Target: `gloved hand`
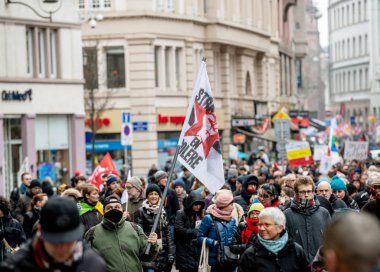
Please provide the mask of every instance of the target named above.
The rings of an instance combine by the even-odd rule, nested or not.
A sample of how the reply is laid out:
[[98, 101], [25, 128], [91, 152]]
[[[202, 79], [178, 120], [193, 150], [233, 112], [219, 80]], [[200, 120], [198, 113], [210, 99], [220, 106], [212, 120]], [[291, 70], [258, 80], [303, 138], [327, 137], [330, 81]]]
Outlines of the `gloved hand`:
[[175, 259], [174, 255], [170, 254], [168, 256], [168, 263], [173, 264]]

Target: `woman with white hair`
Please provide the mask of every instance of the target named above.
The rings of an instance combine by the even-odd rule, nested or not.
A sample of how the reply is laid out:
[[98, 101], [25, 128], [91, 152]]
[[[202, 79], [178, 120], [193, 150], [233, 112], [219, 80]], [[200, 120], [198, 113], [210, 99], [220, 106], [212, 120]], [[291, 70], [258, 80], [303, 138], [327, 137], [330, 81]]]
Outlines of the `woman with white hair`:
[[240, 258], [239, 271], [243, 272], [247, 271], [258, 272], [265, 272], [269, 271], [273, 272], [278, 271], [289, 272], [310, 271], [303, 248], [288, 236], [286, 229], [286, 218], [282, 211], [278, 208], [274, 207], [270, 207], [263, 210], [259, 215], [258, 234], [252, 246], [248, 248]]

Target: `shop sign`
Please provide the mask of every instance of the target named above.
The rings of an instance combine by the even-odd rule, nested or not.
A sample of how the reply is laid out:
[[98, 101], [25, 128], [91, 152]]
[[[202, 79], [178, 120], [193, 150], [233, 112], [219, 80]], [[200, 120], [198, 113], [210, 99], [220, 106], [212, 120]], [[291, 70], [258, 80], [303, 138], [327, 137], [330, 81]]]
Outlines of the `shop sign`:
[[25, 92], [15, 91], [11, 91], [3, 90], [1, 94], [1, 100], [4, 101], [27, 101], [25, 100], [31, 101], [32, 99], [32, 90], [31, 88], [24, 91]]
[[131, 123], [133, 124], [133, 131], [138, 132], [144, 132], [148, 131], [148, 122], [144, 121], [139, 121], [141, 122], [135, 122]]
[[[125, 147], [122, 145], [120, 140], [112, 140], [110, 141], [96, 141], [95, 144], [95, 151], [98, 152], [104, 152], [118, 150], [124, 150]], [[91, 152], [92, 150], [92, 146], [91, 142], [87, 142], [86, 145], [86, 152]], [[131, 146], [129, 144], [127, 147], [127, 150], [131, 150]]]
[[166, 124], [170, 122], [171, 123], [176, 125], [183, 124], [185, 120], [186, 116], [184, 115], [179, 115], [167, 116], [159, 114], [158, 115], [158, 123], [161, 124]]
[[178, 146], [178, 140], [180, 139], [176, 138], [178, 139], [158, 139], [157, 142], [157, 148], [159, 149], [172, 148], [176, 148], [177, 144]]

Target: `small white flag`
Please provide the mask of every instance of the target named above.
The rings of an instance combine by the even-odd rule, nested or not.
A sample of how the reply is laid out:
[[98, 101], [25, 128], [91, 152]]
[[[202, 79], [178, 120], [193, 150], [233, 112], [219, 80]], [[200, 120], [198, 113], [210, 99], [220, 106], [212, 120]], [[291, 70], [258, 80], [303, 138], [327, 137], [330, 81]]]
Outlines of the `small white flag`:
[[214, 102], [206, 68], [206, 63], [202, 61], [193, 92], [192, 98], [189, 105], [179, 141], [180, 148], [178, 156], [179, 162], [183, 165], [213, 193], [213, 194], [223, 186], [225, 182], [224, 178], [223, 163], [219, 138], [218, 127], [216, 118]]
[[19, 170], [17, 174], [17, 182], [19, 188], [21, 184], [21, 175], [25, 172], [29, 172], [29, 164], [28, 157], [25, 157], [23, 163], [21, 165]]

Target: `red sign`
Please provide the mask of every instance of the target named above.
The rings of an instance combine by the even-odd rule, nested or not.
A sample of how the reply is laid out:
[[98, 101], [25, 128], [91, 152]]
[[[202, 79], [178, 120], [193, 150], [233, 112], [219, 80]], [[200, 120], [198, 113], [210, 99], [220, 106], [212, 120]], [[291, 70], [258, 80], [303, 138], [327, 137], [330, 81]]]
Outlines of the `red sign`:
[[158, 123], [161, 124], [166, 124], [170, 122], [171, 123], [177, 125], [183, 124], [185, 120], [186, 116], [182, 115], [166, 116], [159, 114], [158, 115]]
[[308, 128], [310, 126], [310, 122], [309, 119], [305, 118], [300, 118], [296, 117], [298, 118], [291, 118], [292, 122], [298, 126], [302, 128]]

